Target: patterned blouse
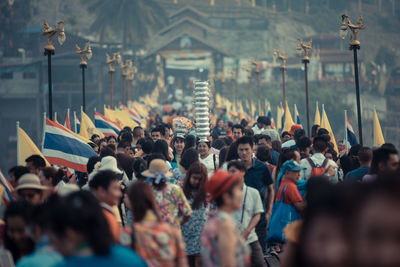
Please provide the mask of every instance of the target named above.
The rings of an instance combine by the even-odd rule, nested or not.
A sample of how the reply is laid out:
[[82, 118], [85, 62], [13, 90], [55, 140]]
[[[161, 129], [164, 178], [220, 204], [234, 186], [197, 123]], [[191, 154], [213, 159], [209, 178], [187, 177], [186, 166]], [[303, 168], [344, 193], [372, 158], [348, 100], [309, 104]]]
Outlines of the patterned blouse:
[[190, 216], [192, 212], [191, 207], [186, 198], [180, 186], [168, 183], [161, 191], [153, 189], [155, 195], [156, 201], [158, 205], [161, 217], [164, 221], [178, 228], [180, 228], [181, 217]]
[[172, 267], [176, 266], [180, 267], [184, 267], [188, 266], [184, 243], [179, 229], [172, 227], [167, 223], [157, 221], [155, 216], [152, 212], [148, 212], [142, 222], [136, 223], [134, 224], [135, 234], [134, 232], [135, 248], [136, 252], [145, 260], [149, 267], [156, 267], [160, 266], [165, 267]]
[[[186, 244], [186, 249], [187, 255], [191, 255], [200, 254], [200, 238], [202, 230], [204, 225], [207, 220], [209, 211], [209, 205], [202, 204], [198, 209], [194, 209], [190, 218], [186, 223], [181, 226], [182, 233], [184, 240]], [[192, 205], [193, 200], [189, 200], [190, 205]]]
[[[201, 251], [203, 266], [215, 267], [221, 265], [220, 258], [220, 253], [218, 250], [218, 234], [220, 225], [226, 220], [231, 220], [234, 225], [235, 224], [231, 216], [227, 212], [218, 211], [216, 215], [212, 218], [207, 221], [204, 227], [201, 237]], [[238, 242], [236, 247], [235, 256], [235, 262], [237, 267], [250, 266], [250, 259], [251, 252], [245, 240], [241, 236], [240, 231], [236, 228], [235, 230], [238, 238]]]

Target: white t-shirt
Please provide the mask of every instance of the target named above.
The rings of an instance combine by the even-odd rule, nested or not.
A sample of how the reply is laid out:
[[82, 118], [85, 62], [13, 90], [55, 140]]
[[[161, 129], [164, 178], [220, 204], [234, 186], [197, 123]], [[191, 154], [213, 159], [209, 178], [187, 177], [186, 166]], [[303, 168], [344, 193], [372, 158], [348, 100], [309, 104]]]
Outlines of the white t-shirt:
[[[219, 159], [218, 155], [214, 154], [209, 154], [206, 158], [202, 159], [199, 155], [199, 161], [206, 166], [207, 170], [208, 176], [209, 177], [218, 169]], [[215, 163], [214, 161], [215, 158]]]
[[[302, 159], [300, 163], [300, 166], [306, 169], [301, 171], [301, 179], [306, 180], [307, 180], [311, 177], [312, 168], [310, 164], [307, 159]], [[312, 162], [316, 165], [321, 166], [326, 158], [322, 153], [314, 153], [310, 158]], [[329, 177], [329, 180], [334, 183], [338, 183], [338, 173], [337, 171], [338, 167], [336, 163], [332, 160], [328, 160], [327, 167], [331, 166], [336, 169], [335, 174], [335, 175]]]
[[[259, 192], [255, 189], [251, 187], [244, 185], [243, 189], [243, 193], [242, 208], [238, 210], [233, 213], [233, 217], [239, 229], [242, 231], [246, 230], [252, 218], [256, 215], [264, 212], [263, 206]], [[251, 232], [248, 237], [247, 242], [249, 244], [258, 240], [258, 238], [255, 232], [255, 227]]]

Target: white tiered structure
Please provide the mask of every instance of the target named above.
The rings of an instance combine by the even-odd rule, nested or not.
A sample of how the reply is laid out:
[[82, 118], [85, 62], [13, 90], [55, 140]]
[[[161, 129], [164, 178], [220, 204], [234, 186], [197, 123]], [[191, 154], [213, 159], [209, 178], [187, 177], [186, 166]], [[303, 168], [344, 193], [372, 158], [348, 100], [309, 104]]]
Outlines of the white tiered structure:
[[210, 93], [209, 86], [208, 82], [204, 82], [196, 81], [195, 84], [194, 96], [195, 108], [196, 130], [197, 137], [198, 137], [200, 142], [203, 141], [207, 141], [207, 139], [210, 135], [209, 107]]

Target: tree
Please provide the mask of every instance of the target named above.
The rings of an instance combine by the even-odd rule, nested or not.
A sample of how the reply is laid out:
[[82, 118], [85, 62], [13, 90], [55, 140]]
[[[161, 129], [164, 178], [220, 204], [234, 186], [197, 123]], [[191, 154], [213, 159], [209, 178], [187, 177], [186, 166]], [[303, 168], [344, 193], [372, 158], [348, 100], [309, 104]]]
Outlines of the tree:
[[91, 27], [92, 31], [99, 33], [100, 37], [100, 41], [106, 41], [106, 32], [109, 31], [115, 36], [122, 36], [122, 41], [124, 48], [131, 46], [138, 47], [142, 47], [155, 30], [156, 30], [167, 24], [167, 17], [164, 9], [160, 6], [156, 0], [88, 0], [84, 2], [87, 3], [88, 11], [96, 14], [96, 18]]

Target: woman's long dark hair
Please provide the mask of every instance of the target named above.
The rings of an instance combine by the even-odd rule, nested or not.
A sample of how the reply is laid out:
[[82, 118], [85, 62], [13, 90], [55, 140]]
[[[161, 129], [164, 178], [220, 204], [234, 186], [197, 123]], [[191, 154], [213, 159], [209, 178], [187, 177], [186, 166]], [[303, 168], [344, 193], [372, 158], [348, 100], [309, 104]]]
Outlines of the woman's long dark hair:
[[[206, 194], [205, 185], [207, 181], [208, 177], [207, 173], [207, 169], [203, 164], [199, 162], [194, 162], [190, 167], [188, 171], [184, 180], [183, 189], [183, 191], [187, 199], [193, 199], [192, 206], [193, 209], [199, 209], [201, 206], [201, 204], [205, 204], [206, 198]], [[192, 195], [193, 188], [190, 183], [190, 177], [194, 174], [200, 174], [202, 177], [198, 188], [195, 196]]]
[[110, 251], [110, 247], [113, 242], [113, 238], [108, 224], [97, 199], [88, 191], [83, 190], [78, 192], [72, 193], [66, 197], [62, 198], [55, 196], [48, 201], [49, 221], [48, 226], [50, 231], [56, 235], [61, 237], [67, 235], [67, 229], [71, 229], [83, 236], [84, 240], [96, 255], [107, 255]]
[[129, 187], [128, 192], [128, 196], [131, 204], [133, 216], [135, 222], [139, 222], [143, 220], [145, 216], [147, 211], [149, 210], [153, 211], [156, 216], [158, 221], [161, 222], [161, 218], [159, 214], [157, 202], [156, 201], [152, 189], [149, 184], [141, 181], [136, 181]]
[[24, 254], [29, 254], [33, 252], [35, 245], [32, 239], [28, 237], [26, 241], [27, 243], [27, 251], [20, 251], [16, 243], [7, 235], [8, 227], [9, 227], [8, 222], [9, 217], [19, 217], [23, 219], [27, 226], [33, 212], [33, 208], [31, 204], [25, 201], [19, 201], [17, 202], [12, 202], [8, 207], [5, 213], [4, 218], [5, 223], [4, 234], [4, 247], [10, 251], [13, 257], [14, 263]]

